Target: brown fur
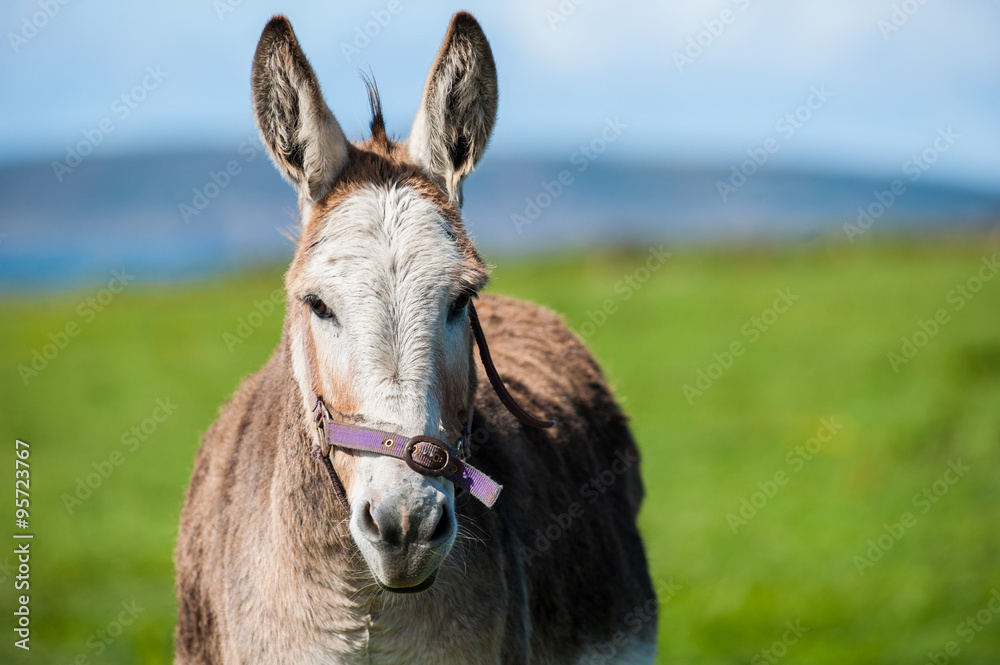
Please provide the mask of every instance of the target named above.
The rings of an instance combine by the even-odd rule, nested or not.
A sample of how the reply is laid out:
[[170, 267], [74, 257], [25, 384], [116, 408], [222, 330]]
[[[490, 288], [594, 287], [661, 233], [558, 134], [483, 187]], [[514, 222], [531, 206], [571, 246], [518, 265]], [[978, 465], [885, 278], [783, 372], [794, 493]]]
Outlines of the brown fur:
[[[467, 234], [458, 208], [420, 169], [408, 162], [402, 143], [384, 137], [380, 140], [369, 139], [356, 146], [348, 145], [349, 163], [333, 187], [313, 210], [304, 235], [300, 241], [310, 245], [318, 241], [323, 230], [323, 222], [333, 210], [361, 187], [374, 182], [385, 183], [396, 183], [402, 187], [410, 187], [424, 198], [432, 202], [448, 225], [450, 234], [462, 255], [481, 266], [485, 278], [485, 265]], [[299, 254], [300, 260], [304, 260], [307, 255]]]
[[[635, 521], [643, 494], [638, 464], [629, 469], [591, 506], [579, 489], [611, 467], [617, 451], [638, 454], [624, 419], [593, 359], [557, 316], [535, 305], [493, 296], [481, 297], [478, 309], [495, 358], [514, 397], [559, 421], [555, 429], [543, 431], [524, 428], [504, 409], [481, 374], [476, 402], [472, 462], [505, 485], [502, 497], [491, 511], [468, 497], [460, 497], [457, 508], [459, 526], [474, 537], [459, 540], [443, 567], [436, 586], [396, 607], [360, 593], [356, 605], [375, 614], [403, 611], [416, 616], [445, 608], [443, 634], [454, 628], [455, 649], [474, 645], [502, 616], [499, 663], [573, 663], [587, 647], [627, 630], [623, 620], [630, 611], [654, 598]], [[238, 602], [240, 587], [269, 572], [245, 565], [256, 549], [278, 547], [290, 575], [306, 588], [343, 573], [342, 563], [354, 546], [344, 523], [336, 524], [330, 516], [342, 514], [318, 465], [312, 460], [297, 389], [289, 369], [287, 338], [283, 339], [266, 367], [246, 380], [204, 438], [187, 495], [176, 556], [180, 613], [177, 637], [178, 663], [228, 663], [236, 649], [225, 626], [246, 611]], [[565, 514], [575, 501], [585, 512], [527, 566], [525, 553], [559, 514]], [[368, 581], [363, 570], [350, 570], [349, 588], [363, 587]], [[651, 621], [634, 639], [651, 639], [656, 623]], [[309, 589], [287, 589], [292, 597], [306, 602]], [[493, 621], [478, 618], [486, 607]]]
[[[588, 658], [600, 644], [650, 645], [656, 638], [656, 617], [636, 625], [628, 619], [638, 609], [656, 605], [636, 521], [643, 495], [636, 445], [595, 361], [557, 315], [536, 305], [485, 294], [476, 305], [495, 361], [512, 394], [533, 411], [558, 420], [555, 429], [537, 430], [522, 425], [501, 405], [473, 354], [471, 334], [466, 330], [469, 358], [454, 364], [462, 370], [442, 378], [444, 425], [450, 434], [459, 432], [471, 400], [475, 405], [470, 461], [505, 487], [492, 510], [463, 493], [454, 500], [459, 535], [429, 590], [409, 596], [379, 590], [348, 528], [348, 517], [335, 497], [320, 464], [309, 454], [317, 437], [292, 370], [292, 333], [302, 320], [297, 289], [310, 249], [320, 242], [323, 223], [352, 193], [372, 183], [405, 185], [434, 203], [460, 256], [458, 280], [477, 290], [486, 283], [487, 269], [464, 229], [452, 190], [409, 161], [404, 145], [387, 139], [373, 93], [373, 139], [347, 147], [335, 181], [303, 209], [309, 213], [287, 280], [289, 304], [281, 340], [267, 364], [243, 383], [203, 438], [186, 497], [175, 556], [179, 613], [176, 643], [177, 664], [366, 662], [575, 663]], [[295, 46], [287, 21], [277, 18], [267, 27], [258, 54], [278, 53], [303, 77], [312, 70]], [[319, 191], [300, 158], [301, 149], [271, 138], [272, 158], [302, 188]], [[335, 410], [349, 415], [358, 408], [345, 377], [312, 377]], [[472, 16], [459, 14], [445, 42], [483, 49], [486, 42]], [[333, 462], [345, 486], [351, 488], [354, 455], [337, 450]], [[312, 367], [322, 366], [321, 355], [310, 340], [306, 354]], [[313, 80], [304, 89], [320, 101]], [[637, 460], [621, 469], [621, 458]], [[278, 91], [292, 100], [294, 89]], [[599, 478], [603, 492], [589, 485]], [[618, 645], [619, 657], [630, 650]], [[265, 105], [274, 100], [261, 92]]]

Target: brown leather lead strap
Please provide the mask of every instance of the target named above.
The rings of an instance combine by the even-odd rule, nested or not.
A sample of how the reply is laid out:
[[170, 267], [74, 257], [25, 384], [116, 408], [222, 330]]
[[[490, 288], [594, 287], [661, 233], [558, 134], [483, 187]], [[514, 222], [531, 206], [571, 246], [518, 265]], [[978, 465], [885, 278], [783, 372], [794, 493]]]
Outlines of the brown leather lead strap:
[[478, 315], [471, 300], [468, 305], [471, 325], [475, 339], [479, 349], [481, 359], [491, 384], [501, 401], [512, 414], [523, 424], [536, 428], [550, 428], [556, 424], [554, 420], [543, 420], [526, 412], [510, 394], [506, 388], [494, 365]]
[[329, 457], [323, 454], [318, 447], [313, 447], [313, 457], [320, 461], [324, 467], [326, 471], [333, 489], [334, 493], [344, 509], [348, 516], [351, 514], [350, 506], [347, 498], [345, 489], [336, 472]]

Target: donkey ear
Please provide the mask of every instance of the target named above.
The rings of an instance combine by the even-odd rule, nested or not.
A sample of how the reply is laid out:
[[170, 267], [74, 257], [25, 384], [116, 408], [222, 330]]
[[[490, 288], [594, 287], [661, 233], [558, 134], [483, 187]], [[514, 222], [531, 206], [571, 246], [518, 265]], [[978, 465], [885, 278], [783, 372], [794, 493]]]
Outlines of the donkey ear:
[[460, 205], [462, 180], [472, 171], [486, 148], [496, 117], [498, 90], [495, 64], [489, 44], [479, 24], [471, 14], [459, 11], [453, 17], [441, 48], [426, 81], [422, 102], [411, 130], [408, 147], [411, 158], [446, 191], [452, 201]]
[[255, 54], [252, 71], [252, 93], [255, 118], [262, 140], [278, 170], [298, 190], [300, 207], [306, 208], [327, 193], [348, 162], [348, 144], [341, 127], [324, 101], [317, 78], [299, 45], [288, 18], [277, 14], [268, 23], [262, 33]]

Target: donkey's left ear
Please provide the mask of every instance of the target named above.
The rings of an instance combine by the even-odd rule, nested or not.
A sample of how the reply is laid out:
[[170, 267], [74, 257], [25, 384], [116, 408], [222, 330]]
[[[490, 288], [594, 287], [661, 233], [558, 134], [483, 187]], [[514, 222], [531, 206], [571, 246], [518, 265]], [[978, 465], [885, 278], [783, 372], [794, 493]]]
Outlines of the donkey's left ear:
[[458, 12], [453, 17], [441, 48], [427, 78], [422, 101], [408, 139], [408, 149], [411, 157], [448, 195], [453, 202], [460, 205], [462, 180], [472, 171], [485, 150], [495, 122], [498, 96], [497, 76], [492, 51], [480, 25], [470, 13]]

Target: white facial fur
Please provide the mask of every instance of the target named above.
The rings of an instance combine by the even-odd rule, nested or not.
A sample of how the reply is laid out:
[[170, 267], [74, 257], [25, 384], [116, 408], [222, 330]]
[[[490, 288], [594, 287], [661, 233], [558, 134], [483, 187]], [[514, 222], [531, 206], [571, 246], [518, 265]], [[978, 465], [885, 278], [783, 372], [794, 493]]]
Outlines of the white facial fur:
[[[333, 311], [337, 319], [320, 319], [307, 309], [295, 327], [295, 338], [302, 334], [302, 324], [306, 325], [316, 357], [311, 373], [316, 386], [331, 406], [333, 395], [346, 394], [363, 426], [387, 430], [405, 436], [428, 434], [454, 444], [459, 435], [454, 426], [458, 414], [441, 414], [444, 407], [446, 385], [468, 386], [470, 341], [466, 314], [448, 318], [452, 302], [469, 286], [457, 281], [462, 257], [446, 229], [446, 222], [433, 204], [406, 186], [369, 185], [339, 204], [325, 221], [320, 240], [310, 249], [303, 273], [295, 278], [300, 291], [289, 295], [293, 299], [311, 295], [318, 297]], [[397, 459], [364, 452], [339, 459], [353, 513], [367, 501], [399, 501], [402, 510], [414, 512], [442, 502], [452, 505], [455, 492], [451, 481], [421, 476]], [[296, 376], [306, 396], [311, 395], [306, 378], [304, 350], [299, 338], [292, 345]], [[378, 557], [366, 550], [367, 540], [356, 533], [352, 519], [352, 534], [377, 576]]]

